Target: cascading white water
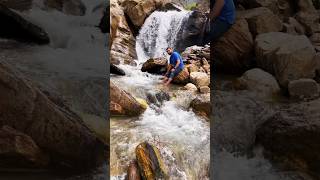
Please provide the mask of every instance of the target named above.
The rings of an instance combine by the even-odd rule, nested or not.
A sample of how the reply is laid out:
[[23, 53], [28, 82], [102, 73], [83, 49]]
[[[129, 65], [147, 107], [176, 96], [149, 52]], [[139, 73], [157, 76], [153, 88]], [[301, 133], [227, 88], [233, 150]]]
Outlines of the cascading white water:
[[[111, 169], [112, 179], [124, 179], [124, 175], [129, 162], [135, 158], [135, 147], [140, 143], [144, 141], [148, 141], [158, 146], [161, 152], [164, 162], [168, 166], [170, 179], [208, 179], [210, 133], [208, 122], [193, 113], [184, 102], [189, 102], [190, 93], [180, 92], [174, 89], [170, 89], [171, 93], [177, 93], [176, 99], [173, 98], [157, 108], [154, 108], [152, 103], [140, 117], [132, 119], [111, 119]], [[154, 75], [140, 71], [142, 63], [151, 57], [157, 57], [164, 56], [165, 50], [168, 46], [174, 47], [177, 40], [177, 36], [184, 21], [188, 19], [190, 12], [186, 11], [176, 11], [160, 12], [156, 11], [149, 16], [142, 27], [136, 41], [136, 50], [139, 64], [138, 68], [126, 65], [119, 65], [126, 72], [126, 76], [121, 77], [115, 76], [111, 78], [118, 86], [127, 91], [134, 96], [140, 98], [146, 98], [146, 94], [155, 92], [162, 87], [159, 75]]]
[[167, 47], [175, 47], [177, 39], [177, 36], [185, 20], [187, 20], [191, 12], [182, 10], [183, 11], [170, 11], [164, 12], [156, 11], [151, 14], [146, 20], [139, 33], [136, 39], [136, 49], [139, 62], [145, 62], [149, 58], [159, 57], [163, 57]]

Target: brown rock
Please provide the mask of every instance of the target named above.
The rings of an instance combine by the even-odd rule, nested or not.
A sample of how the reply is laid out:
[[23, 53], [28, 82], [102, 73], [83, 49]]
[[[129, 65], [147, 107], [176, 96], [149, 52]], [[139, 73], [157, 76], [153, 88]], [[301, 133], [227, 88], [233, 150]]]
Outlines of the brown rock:
[[129, 166], [127, 174], [127, 180], [140, 180], [141, 178], [138, 165], [136, 161], [132, 161], [129, 165]]
[[253, 55], [253, 39], [249, 29], [247, 21], [245, 19], [241, 19], [236, 21], [236, 22], [224, 36], [219, 39], [213, 46], [213, 58], [216, 63], [217, 69], [233, 72], [247, 70], [251, 63], [251, 59]]
[[302, 100], [305, 99], [311, 99], [315, 98], [319, 96], [319, 86], [315, 80], [311, 79], [300, 79], [298, 80], [290, 81], [289, 85], [288, 86], [288, 90], [291, 97], [294, 98]]
[[111, 112], [116, 114], [110, 114], [113, 115], [119, 115], [136, 116], [140, 115], [145, 109], [143, 107], [137, 100], [128, 93], [117, 86], [111, 81], [110, 82], [110, 104]]
[[251, 33], [255, 36], [259, 34], [271, 32], [278, 32], [282, 30], [282, 23], [278, 16], [275, 15], [272, 11], [267, 8], [263, 7], [259, 7], [261, 8], [256, 8], [239, 12], [239, 17], [244, 18], [247, 20]]
[[256, 39], [256, 46], [257, 66], [274, 75], [278, 81], [283, 88], [287, 88], [289, 81], [296, 80], [302, 78], [311, 78], [315, 77], [316, 62], [314, 58], [316, 53], [312, 45], [309, 40], [306, 36], [298, 36], [277, 32], [272, 32], [274, 33], [269, 33], [258, 35]]
[[168, 175], [166, 175], [166, 170], [162, 161], [160, 153], [158, 149], [154, 146], [146, 142], [139, 144], [136, 148], [135, 152], [138, 165], [139, 165], [140, 173], [145, 180], [151, 180], [164, 178]]
[[32, 139], [31, 137], [12, 128], [8, 126], [3, 126], [0, 130], [0, 155], [1, 161], [0, 166], [3, 168], [35, 168], [44, 167], [48, 166], [49, 161], [48, 157], [44, 154]]
[[197, 86], [199, 88], [203, 86], [208, 86], [210, 84], [210, 80], [208, 75], [206, 73], [202, 72], [192, 72], [194, 73], [190, 73], [190, 78], [191, 82]]
[[158, 74], [162, 74], [166, 72], [168, 64], [168, 62], [166, 58], [152, 58], [148, 60], [143, 64], [141, 71], [144, 72], [146, 72]]
[[187, 66], [187, 68], [189, 72], [190, 73], [194, 72], [198, 72], [199, 71], [199, 67], [194, 64], [191, 64]]
[[210, 94], [208, 93], [209, 94], [204, 94], [196, 98], [191, 102], [190, 106], [193, 110], [194, 112], [207, 118], [210, 118], [211, 112], [211, 111]]
[[34, 141], [44, 152], [50, 156], [51, 161], [56, 167], [71, 168], [78, 170], [90, 168], [98, 166], [104, 162], [106, 150], [106, 145], [94, 135], [92, 131], [88, 127], [84, 125], [83, 120], [72, 111], [62, 108], [65, 106], [58, 105], [49, 100], [43, 93], [21, 77], [19, 73], [11, 69], [9, 65], [1, 61], [0, 68], [0, 126], [9, 126], [31, 137]]

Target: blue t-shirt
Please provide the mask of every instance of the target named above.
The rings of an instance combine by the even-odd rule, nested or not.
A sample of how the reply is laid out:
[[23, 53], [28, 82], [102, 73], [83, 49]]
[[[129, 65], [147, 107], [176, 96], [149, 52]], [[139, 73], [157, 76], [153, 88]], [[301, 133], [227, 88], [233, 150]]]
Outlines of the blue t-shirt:
[[180, 69], [184, 68], [183, 60], [181, 56], [180, 57], [179, 53], [175, 52], [173, 52], [170, 57], [170, 64], [175, 67], [177, 63], [177, 61], [180, 61], [180, 63], [178, 67], [178, 68], [182, 68]]
[[[234, 24], [235, 20], [235, 14], [236, 12], [234, 2], [233, 0], [224, 0], [224, 5], [219, 16], [218, 15], [218, 19], [219, 19], [226, 22], [230, 24]], [[214, 6], [216, 0], [211, 0], [210, 3], [210, 10], [211, 8], [211, 11]]]

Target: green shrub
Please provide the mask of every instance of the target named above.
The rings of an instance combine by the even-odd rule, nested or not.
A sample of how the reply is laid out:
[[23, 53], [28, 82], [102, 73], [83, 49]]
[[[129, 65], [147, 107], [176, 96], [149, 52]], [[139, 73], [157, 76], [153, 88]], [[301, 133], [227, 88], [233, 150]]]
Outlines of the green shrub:
[[198, 3], [195, 2], [187, 4], [185, 8], [187, 9], [185, 10], [192, 10], [197, 7], [197, 4]]

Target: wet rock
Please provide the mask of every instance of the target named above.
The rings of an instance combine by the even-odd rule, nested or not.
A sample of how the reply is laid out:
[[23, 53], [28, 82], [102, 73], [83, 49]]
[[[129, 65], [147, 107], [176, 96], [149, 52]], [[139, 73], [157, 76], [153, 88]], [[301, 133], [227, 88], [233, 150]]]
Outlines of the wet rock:
[[165, 178], [167, 177], [166, 170], [162, 160], [161, 157], [159, 150], [154, 146], [146, 142], [145, 142], [138, 145], [135, 150], [137, 162], [140, 170], [140, 173], [143, 179], [148, 180], [160, 179]]
[[[111, 81], [110, 84], [110, 104], [112, 104], [110, 111], [116, 114], [111, 114], [112, 115], [120, 115], [133, 116], [137, 116], [139, 115], [145, 110], [141, 104], [133, 97], [128, 93], [125, 91], [121, 89]], [[116, 113], [121, 113], [119, 114]]]
[[209, 86], [210, 82], [209, 76], [206, 73], [202, 72], [194, 72], [190, 73], [190, 78], [191, 82], [197, 86], [199, 88], [203, 86]]
[[113, 74], [124, 76], [125, 75], [125, 71], [115, 65], [111, 64], [110, 65], [110, 73]]
[[36, 144], [31, 137], [12, 128], [8, 126], [3, 126], [0, 130], [0, 155], [1, 161], [0, 166], [3, 168], [35, 168], [44, 167], [48, 166], [49, 162], [48, 158]]
[[290, 104], [283, 107], [276, 113], [272, 116], [264, 123], [260, 127], [257, 131], [257, 142], [263, 145], [265, 149], [267, 157], [274, 160], [284, 162], [287, 164], [292, 164], [299, 167], [294, 167], [305, 171], [312, 172], [319, 175], [320, 165], [320, 144], [319, 140], [320, 130], [319, 111], [320, 103], [319, 99], [314, 101]]
[[130, 180], [141, 180], [141, 178], [138, 165], [136, 161], [132, 161], [129, 165], [129, 167], [127, 173], [127, 178], [125, 179]]
[[315, 98], [319, 96], [319, 86], [315, 80], [311, 79], [300, 79], [298, 80], [290, 81], [288, 86], [288, 90], [290, 95], [292, 98], [301, 99], [310, 99]]
[[0, 4], [2, 4], [9, 8], [17, 10], [22, 11], [30, 10], [32, 8], [32, 4], [33, 0], [0, 0]]
[[127, 0], [123, 2], [122, 5], [124, 8], [125, 12], [133, 24], [133, 25], [137, 27], [141, 27], [143, 24], [145, 20], [151, 13], [157, 9], [161, 9], [161, 7], [163, 7], [170, 1], [156, 0], [143, 0], [145, 1], [139, 0]]
[[219, 39], [213, 46], [213, 58], [216, 62], [216, 69], [227, 72], [239, 72], [246, 70], [250, 67], [253, 54], [254, 47], [252, 35], [251, 35], [247, 21], [245, 19], [241, 19], [236, 21], [236, 22], [229, 30], [229, 31], [224, 34], [224, 36]]
[[298, 36], [277, 32], [269, 33], [258, 35], [256, 39], [256, 46], [255, 50], [257, 58], [257, 66], [274, 75], [280, 84], [283, 88], [287, 88], [289, 81], [296, 80], [302, 78], [313, 78], [315, 75], [315, 70], [316, 62], [314, 58], [316, 53], [312, 45], [309, 40], [306, 36]]
[[162, 102], [168, 101], [170, 100], [170, 96], [169, 93], [162, 90], [155, 90], [157, 91], [152, 91], [147, 93], [147, 99], [150, 104], [154, 104], [158, 106], [160, 106], [164, 103]]
[[143, 65], [141, 69], [142, 72], [147, 72], [157, 74], [163, 74], [165, 73], [167, 69], [168, 63], [167, 59], [163, 58], [152, 58], [148, 60], [147, 60]]
[[190, 83], [189, 83], [185, 85], [184, 88], [186, 90], [193, 92], [197, 92], [198, 90], [198, 89], [194, 84]]
[[214, 125], [211, 131], [213, 135], [212, 138], [212, 144], [211, 142], [212, 151], [221, 151], [234, 152], [244, 154], [249, 152], [253, 147], [255, 143], [256, 137], [256, 131], [258, 127], [267, 120], [267, 118], [274, 114], [272, 110], [264, 103], [256, 98], [251, 96], [248, 92], [225, 92], [217, 90], [213, 91], [213, 102], [212, 100], [213, 121]]
[[249, 27], [251, 33], [255, 36], [259, 34], [271, 32], [278, 32], [282, 30], [282, 22], [279, 18], [279, 17], [275, 15], [272, 11], [267, 8], [263, 7], [259, 7], [261, 8], [256, 8], [244, 11], [240, 11], [238, 16], [247, 20]]
[[258, 68], [254, 68], [245, 72], [238, 80], [241, 85], [241, 87], [245, 87], [245, 89], [247, 89], [256, 93], [256, 95], [264, 97], [272, 97], [275, 95], [280, 93], [280, 88], [277, 81], [276, 80], [272, 75]]
[[107, 146], [99, 139], [95, 135], [88, 127], [84, 125], [83, 120], [73, 112], [56, 104], [47, 98], [41, 91], [25, 80], [18, 72], [13, 70], [10, 66], [3, 62], [0, 62], [0, 92], [1, 96], [0, 109], [0, 126], [9, 126], [31, 137], [34, 141], [44, 152], [50, 156], [51, 164], [59, 168], [69, 168], [77, 170], [82, 170], [99, 166], [105, 161], [104, 159], [107, 152]]
[[190, 106], [194, 112], [209, 119], [211, 114], [211, 106], [212, 108], [210, 101], [210, 95], [209, 93], [207, 94], [203, 94], [197, 97], [193, 100], [191, 101]]
[[190, 80], [188, 69], [185, 67], [184, 68], [176, 77], [175, 76], [172, 82], [178, 84], [187, 84]]
[[210, 88], [207, 86], [201, 86], [199, 89], [200, 93], [201, 93], [205, 94], [210, 93]]
[[100, 21], [99, 26], [100, 29], [102, 33], [109, 33], [110, 31], [110, 6], [107, 6], [103, 13], [103, 15]]
[[137, 57], [135, 46], [135, 38], [129, 26], [122, 7], [116, 2], [118, 1], [111, 1], [110, 4], [110, 19], [112, 19], [111, 23], [110, 32], [110, 62], [113, 64], [117, 64], [124, 63], [125, 61], [129, 62], [133, 62]]
[[0, 37], [8, 38], [13, 39], [19, 40], [25, 42], [32, 42], [42, 44], [46, 44], [50, 41], [47, 33], [41, 28], [30, 22], [26, 20], [18, 14], [9, 9], [3, 5], [0, 4], [0, 20], [1, 24], [0, 33]]
[[44, 4], [49, 8], [52, 8], [62, 12], [69, 15], [81, 16], [85, 15], [86, 11], [86, 7], [85, 6], [81, 0], [44, 0]]
[[178, 34], [178, 40], [176, 43], [176, 50], [177, 48], [179, 52], [190, 46], [197, 44], [202, 44], [202, 37], [204, 32], [204, 28], [206, 21], [207, 17], [206, 16], [203, 12], [197, 11], [193, 11], [189, 17], [183, 25], [179, 33]]

